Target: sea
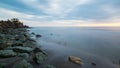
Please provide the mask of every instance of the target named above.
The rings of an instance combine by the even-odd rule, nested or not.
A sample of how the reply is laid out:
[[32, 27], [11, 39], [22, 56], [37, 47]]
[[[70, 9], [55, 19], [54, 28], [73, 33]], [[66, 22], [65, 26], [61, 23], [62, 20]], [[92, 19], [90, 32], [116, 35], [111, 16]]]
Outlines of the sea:
[[[37, 41], [37, 45], [41, 47], [44, 51], [48, 53], [48, 58], [46, 62], [46, 64], [51, 64], [55, 66], [57, 67], [55, 68], [120, 68], [120, 27], [34, 27], [29, 29], [31, 33], [34, 32], [35, 34], [39, 34], [43, 36], [39, 38], [33, 38]], [[72, 62], [69, 61], [69, 56], [75, 56], [81, 58], [83, 63], [85, 63], [82, 65], [76, 64]], [[92, 64], [94, 63], [95, 65]]]

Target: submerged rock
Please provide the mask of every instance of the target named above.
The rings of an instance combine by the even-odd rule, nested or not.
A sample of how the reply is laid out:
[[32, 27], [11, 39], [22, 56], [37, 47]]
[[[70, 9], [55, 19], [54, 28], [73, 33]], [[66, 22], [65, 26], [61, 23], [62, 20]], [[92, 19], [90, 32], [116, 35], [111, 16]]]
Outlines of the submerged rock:
[[83, 64], [82, 60], [78, 57], [73, 56], [69, 56], [69, 61], [73, 62], [77, 64], [83, 65]]
[[92, 62], [91, 65], [96, 66], [96, 63]]
[[12, 57], [16, 56], [16, 53], [12, 50], [0, 50], [0, 57], [4, 58], [8, 57]]
[[23, 60], [13, 66], [13, 68], [33, 68], [33, 66], [25, 60]]
[[12, 47], [13, 51], [21, 53], [30, 53], [33, 49], [29, 47], [23, 47], [20, 46], [16, 47]]

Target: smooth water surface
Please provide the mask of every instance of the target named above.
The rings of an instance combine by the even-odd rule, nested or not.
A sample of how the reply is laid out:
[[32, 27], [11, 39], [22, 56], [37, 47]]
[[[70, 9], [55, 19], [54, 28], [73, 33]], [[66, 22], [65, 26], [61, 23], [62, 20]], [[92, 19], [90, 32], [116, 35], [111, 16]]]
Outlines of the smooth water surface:
[[[36, 39], [39, 45], [50, 54], [49, 55], [48, 63], [50, 63], [54, 65], [58, 68], [119, 68], [120, 54], [120, 28], [106, 28], [98, 27], [100, 28], [90, 27], [38, 27], [30, 29], [31, 31], [37, 34], [41, 34], [43, 36], [40, 38]], [[77, 65], [68, 61], [68, 57], [71, 56], [71, 55], [79, 57], [82, 59], [83, 59], [84, 65], [80, 66], [81, 65]], [[91, 63], [96, 63], [96, 66], [92, 66]]]

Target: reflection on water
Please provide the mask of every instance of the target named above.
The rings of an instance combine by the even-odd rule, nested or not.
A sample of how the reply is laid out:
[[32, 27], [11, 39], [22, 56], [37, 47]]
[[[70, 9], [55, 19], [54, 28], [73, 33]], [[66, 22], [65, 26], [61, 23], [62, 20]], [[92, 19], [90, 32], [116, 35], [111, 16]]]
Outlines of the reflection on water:
[[[48, 58], [51, 58], [47, 61], [57, 66], [57, 68], [118, 68], [118, 64], [120, 57], [120, 53], [119, 55], [120, 49], [120, 28], [89, 28], [71, 27], [42, 27], [38, 28], [32, 28], [31, 31], [42, 35], [42, 38], [41, 38], [37, 40], [39, 45], [40, 45], [47, 51], [48, 51], [51, 56]], [[80, 57], [83, 59], [85, 64], [82, 67], [78, 65], [72, 63], [67, 60], [69, 55], [72, 55]], [[95, 62], [97, 64], [96, 67], [93, 67], [91, 64], [91, 62]]]

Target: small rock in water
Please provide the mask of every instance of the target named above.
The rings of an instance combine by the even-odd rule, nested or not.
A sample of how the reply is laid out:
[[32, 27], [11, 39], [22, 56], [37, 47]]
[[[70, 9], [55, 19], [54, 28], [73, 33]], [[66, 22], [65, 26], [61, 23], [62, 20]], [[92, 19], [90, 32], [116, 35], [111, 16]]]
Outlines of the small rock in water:
[[90, 63], [94, 66], [96, 66], [96, 63], [92, 63], [94, 62]]
[[33, 31], [31, 34], [35, 35], [35, 33]]
[[73, 62], [77, 64], [83, 65], [83, 64], [82, 60], [78, 57], [73, 56], [69, 56], [69, 61]]
[[36, 37], [42, 37], [42, 35], [36, 35]]

